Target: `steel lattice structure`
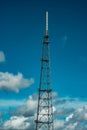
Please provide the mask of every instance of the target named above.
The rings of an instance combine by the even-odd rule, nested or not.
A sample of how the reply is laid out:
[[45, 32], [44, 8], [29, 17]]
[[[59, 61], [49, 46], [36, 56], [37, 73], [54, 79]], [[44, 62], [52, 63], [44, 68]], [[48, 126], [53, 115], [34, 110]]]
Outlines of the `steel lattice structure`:
[[41, 66], [40, 82], [40, 85], [38, 91], [39, 94], [38, 99], [37, 117], [36, 122], [36, 130], [54, 130], [53, 127], [53, 114], [52, 99], [52, 89], [51, 80], [50, 65], [50, 57], [49, 42], [48, 27], [48, 12], [46, 12], [46, 33], [45, 35], [42, 43], [43, 43], [42, 51]]

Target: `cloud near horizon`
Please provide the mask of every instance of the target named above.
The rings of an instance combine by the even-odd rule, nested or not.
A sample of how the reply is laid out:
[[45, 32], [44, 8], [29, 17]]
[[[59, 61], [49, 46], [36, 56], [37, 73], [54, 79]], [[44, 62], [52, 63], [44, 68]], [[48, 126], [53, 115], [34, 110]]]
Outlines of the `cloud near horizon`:
[[32, 78], [28, 79], [24, 78], [22, 73], [19, 73], [16, 75], [13, 74], [8, 72], [3, 73], [5, 72], [0, 72], [0, 89], [2, 90], [9, 91], [13, 91], [17, 93], [18, 93], [20, 89], [26, 88], [33, 84], [34, 83], [34, 79]]
[[[87, 100], [83, 100], [78, 98], [72, 98], [68, 97], [58, 98], [56, 93], [54, 93], [53, 96], [53, 107], [55, 108], [54, 115], [54, 124], [55, 130], [87, 130]], [[18, 108], [14, 114], [14, 116], [11, 116], [11, 118], [4, 122], [1, 128], [8, 130], [17, 130], [23, 128], [25, 130], [31, 130], [35, 128], [35, 118], [37, 106], [37, 94], [32, 94], [34, 95], [29, 96], [29, 98], [25, 101], [23, 105]], [[56, 104], [55, 102], [56, 100]], [[67, 104], [67, 108], [66, 106]]]
[[34, 94], [28, 97], [28, 98], [21, 107], [18, 108], [16, 112], [15, 111], [16, 116], [21, 116], [19, 115], [23, 116], [28, 117], [34, 116], [35, 112], [36, 112], [37, 104], [37, 98], [38, 98], [36, 94]]

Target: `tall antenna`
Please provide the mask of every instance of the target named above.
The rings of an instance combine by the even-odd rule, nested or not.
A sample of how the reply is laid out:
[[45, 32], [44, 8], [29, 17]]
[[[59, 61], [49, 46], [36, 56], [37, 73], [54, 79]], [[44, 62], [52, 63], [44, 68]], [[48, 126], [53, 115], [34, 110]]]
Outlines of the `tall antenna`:
[[40, 85], [38, 91], [39, 95], [38, 96], [38, 103], [37, 112], [36, 125], [36, 129], [34, 130], [54, 130], [53, 125], [53, 113], [52, 98], [52, 88], [51, 81], [50, 66], [50, 57], [49, 42], [48, 27], [48, 12], [46, 12], [46, 33], [45, 35], [42, 43], [43, 43], [42, 51], [41, 66], [40, 81]]
[[48, 11], [46, 11], [46, 35], [48, 35]]

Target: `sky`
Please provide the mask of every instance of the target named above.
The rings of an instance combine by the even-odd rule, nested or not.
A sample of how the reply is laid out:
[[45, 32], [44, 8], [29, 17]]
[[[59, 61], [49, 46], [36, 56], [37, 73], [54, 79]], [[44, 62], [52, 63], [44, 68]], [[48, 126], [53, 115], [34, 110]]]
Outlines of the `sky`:
[[[31, 103], [32, 95], [38, 93], [37, 91], [39, 86], [40, 74], [40, 67], [41, 63], [40, 63], [42, 48], [42, 42], [45, 32], [45, 12], [48, 11], [49, 13], [49, 26], [50, 48], [51, 69], [52, 75], [52, 84], [53, 92], [57, 93], [59, 98], [70, 101], [69, 99], [74, 99], [74, 103], [76, 104], [78, 98], [78, 104], [81, 104], [81, 107], [83, 107], [87, 100], [87, 1], [85, 0], [45, 0], [41, 1], [33, 0], [32, 1], [26, 0], [0, 0], [0, 103], [1, 101], [0, 110], [2, 111], [7, 110], [11, 107], [17, 107], [23, 105], [24, 109], [24, 103], [27, 104], [27, 102]], [[28, 120], [26, 117], [26, 120], [23, 114], [23, 118], [22, 122]], [[75, 105], [76, 113], [80, 113], [76, 110], [79, 108]], [[70, 129], [70, 127], [65, 123], [67, 128], [64, 130]], [[15, 118], [11, 117], [11, 121], [15, 120]], [[74, 118], [76, 117], [72, 116], [68, 119]], [[16, 117], [17, 121], [20, 117]], [[35, 110], [35, 107], [30, 109]], [[64, 123], [62, 120], [62, 127]], [[34, 104], [36, 101], [34, 98]], [[75, 123], [74, 126], [78, 126]], [[80, 130], [85, 130], [84, 128]], [[70, 120], [67, 121], [70, 123]], [[3, 118], [7, 118], [6, 116]], [[87, 109], [87, 107], [84, 108]], [[80, 110], [83, 111], [83, 109]]]

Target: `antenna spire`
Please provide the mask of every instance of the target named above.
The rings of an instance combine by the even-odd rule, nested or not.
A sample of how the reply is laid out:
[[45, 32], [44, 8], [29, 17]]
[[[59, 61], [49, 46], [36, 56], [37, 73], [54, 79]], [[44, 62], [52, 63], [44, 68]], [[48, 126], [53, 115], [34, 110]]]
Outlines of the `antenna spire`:
[[46, 11], [46, 35], [48, 35], [48, 11]]

